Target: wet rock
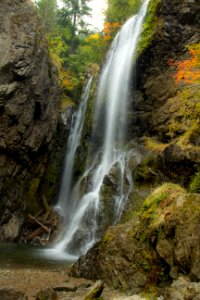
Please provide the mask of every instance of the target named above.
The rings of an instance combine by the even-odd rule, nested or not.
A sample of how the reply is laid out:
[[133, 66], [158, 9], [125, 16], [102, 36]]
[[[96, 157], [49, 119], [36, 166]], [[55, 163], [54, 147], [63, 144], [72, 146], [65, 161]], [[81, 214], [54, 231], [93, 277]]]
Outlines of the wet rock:
[[1, 230], [0, 231], [4, 239], [8, 241], [14, 241], [18, 239], [20, 234], [21, 225], [23, 224], [24, 218], [22, 216], [18, 215], [15, 212], [15, 215], [14, 213], [9, 221], [9, 222], [2, 226]]
[[90, 290], [84, 298], [84, 300], [92, 300], [100, 297], [103, 291], [104, 287], [104, 285], [102, 281], [100, 280], [98, 281], [92, 286]]
[[[82, 277], [88, 279], [100, 279], [102, 274], [100, 274], [100, 267], [99, 262], [96, 258], [98, 257], [99, 253], [99, 243], [98, 243], [92, 247], [92, 248], [88, 250], [85, 256], [81, 256], [76, 263], [72, 265], [69, 269], [68, 273], [73, 276], [81, 278]], [[94, 265], [90, 263], [93, 262], [95, 261]], [[99, 272], [96, 271], [99, 270]]]
[[39, 291], [41, 292], [37, 293], [36, 298], [36, 300], [58, 300], [58, 296], [56, 292], [54, 290], [50, 289], [45, 289], [47, 290]]
[[127, 296], [120, 297], [122, 296], [112, 298], [112, 300], [144, 300], [146, 299], [138, 295], [133, 295], [131, 296], [130, 296], [125, 297]]
[[71, 283], [64, 283], [59, 285], [58, 285], [53, 288], [55, 291], [60, 292], [72, 292], [77, 290], [77, 286]]
[[17, 289], [11, 288], [0, 288], [0, 299], [5, 300], [28, 300], [28, 298], [24, 293]]

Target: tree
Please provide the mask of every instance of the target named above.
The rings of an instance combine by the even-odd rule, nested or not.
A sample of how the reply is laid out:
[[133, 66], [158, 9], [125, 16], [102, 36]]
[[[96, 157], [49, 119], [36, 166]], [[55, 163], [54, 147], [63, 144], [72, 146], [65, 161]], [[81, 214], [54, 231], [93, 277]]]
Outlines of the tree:
[[53, 32], [56, 25], [56, 21], [57, 5], [57, 0], [39, 0], [37, 3], [38, 11], [44, 26], [47, 33]]
[[60, 82], [61, 80], [62, 92], [64, 101], [69, 98], [73, 100], [78, 99], [88, 69], [94, 65], [100, 63], [103, 57], [108, 43], [105, 39], [105, 33], [94, 33], [89, 30], [85, 21], [85, 17], [90, 15], [91, 10], [88, 5], [90, 0], [62, 0], [62, 8], [57, 8], [56, 0], [38, 0], [37, 7], [44, 24], [47, 33], [47, 37], [49, 44], [49, 49], [51, 57], [54, 63], [58, 67]]
[[113, 38], [117, 31], [120, 29], [121, 25], [119, 22], [106, 22], [105, 21], [103, 30], [104, 34], [104, 38], [105, 40], [109, 40]]
[[74, 37], [79, 30], [84, 26], [85, 26], [84, 18], [85, 16], [89, 16], [91, 11], [90, 7], [88, 6], [88, 2], [92, 0], [63, 0], [64, 5], [63, 12], [64, 13], [65, 12], [66, 17], [71, 21], [73, 37]]
[[141, 4], [141, 0], [108, 0], [108, 8], [106, 14], [107, 21], [111, 23], [116, 22], [124, 23], [127, 18], [137, 13]]
[[174, 62], [175, 61], [171, 60], [169, 62], [170, 65], [174, 65], [177, 67], [177, 71], [175, 75], [176, 82], [178, 83], [183, 82], [187, 84], [197, 83], [198, 85], [200, 82], [200, 43], [197, 44], [189, 45], [188, 50], [190, 57], [187, 59], [182, 61], [178, 61]]

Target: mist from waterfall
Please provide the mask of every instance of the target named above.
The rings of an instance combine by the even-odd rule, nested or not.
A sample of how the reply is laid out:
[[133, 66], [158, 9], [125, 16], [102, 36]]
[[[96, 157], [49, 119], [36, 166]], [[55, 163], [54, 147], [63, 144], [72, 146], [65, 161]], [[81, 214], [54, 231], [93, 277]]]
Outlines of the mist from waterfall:
[[[118, 170], [118, 177], [116, 193], [115, 192], [113, 205], [114, 217], [111, 223], [116, 223], [120, 219], [124, 206], [133, 187], [132, 176], [127, 164], [127, 160], [130, 154], [129, 152], [122, 150], [126, 139], [127, 108], [131, 82], [134, 58], [137, 47], [137, 42], [140, 36], [143, 22], [148, 8], [149, 0], [145, 0], [138, 14], [127, 21], [115, 38], [108, 53], [105, 64], [101, 72], [98, 86], [96, 103], [94, 116], [93, 135], [91, 148], [94, 148], [95, 141], [98, 141], [98, 147], [90, 151], [96, 154], [88, 158], [89, 163], [84, 173], [71, 192], [67, 191], [71, 199], [64, 204], [63, 199], [67, 199], [63, 190], [63, 197], [60, 201], [68, 217], [65, 222], [63, 230], [55, 247], [59, 251], [65, 251], [70, 254], [76, 255], [77, 257], [84, 253], [101, 237], [103, 228], [102, 205], [101, 196], [103, 184], [111, 170]], [[124, 182], [128, 183], [128, 188], [124, 189]]]

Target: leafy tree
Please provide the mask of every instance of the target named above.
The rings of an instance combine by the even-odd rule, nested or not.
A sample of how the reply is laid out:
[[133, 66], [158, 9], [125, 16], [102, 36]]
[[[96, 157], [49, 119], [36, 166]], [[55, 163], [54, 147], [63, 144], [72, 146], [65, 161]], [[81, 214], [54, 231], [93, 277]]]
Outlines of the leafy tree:
[[177, 67], [177, 72], [175, 76], [176, 80], [177, 83], [181, 82], [181, 81], [188, 84], [195, 83], [199, 84], [200, 82], [200, 43], [198, 44], [194, 44], [189, 46], [188, 49], [190, 56], [191, 57], [187, 59], [182, 61], [175, 62], [175, 64]]
[[126, 19], [137, 12], [140, 6], [142, 1], [140, 0], [108, 0], [108, 8], [106, 13], [107, 21], [111, 23], [116, 22], [124, 23]]
[[106, 50], [108, 46], [107, 38], [106, 37], [112, 35], [113, 30], [110, 29], [114, 26], [108, 26], [107, 36], [105, 32], [100, 33], [92, 32], [88, 29], [85, 19], [86, 16], [90, 15], [90, 9], [88, 5], [90, 0], [62, 0], [63, 5], [62, 8], [57, 8], [57, 0], [38, 0], [37, 5], [38, 11], [44, 24], [47, 34], [47, 38], [49, 42], [49, 47], [51, 58], [58, 67], [61, 84], [63, 89], [63, 99], [68, 101], [69, 98], [74, 100], [78, 98], [87, 72], [91, 65], [99, 64], [104, 56]]
[[104, 24], [104, 28], [103, 30], [104, 34], [104, 38], [105, 40], [109, 40], [112, 39], [121, 26], [122, 25], [118, 22], [105, 22]]

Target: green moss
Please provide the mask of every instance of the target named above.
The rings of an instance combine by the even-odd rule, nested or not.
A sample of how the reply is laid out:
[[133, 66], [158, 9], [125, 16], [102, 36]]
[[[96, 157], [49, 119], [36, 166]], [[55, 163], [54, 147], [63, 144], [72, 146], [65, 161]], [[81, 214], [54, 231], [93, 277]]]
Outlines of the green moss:
[[140, 39], [138, 43], [137, 49], [138, 55], [145, 49], [146, 49], [152, 40], [152, 39], [154, 35], [162, 25], [156, 14], [157, 9], [158, 5], [160, 2], [160, 0], [151, 0], [149, 4], [147, 13]]
[[61, 99], [61, 112], [65, 112], [68, 107], [74, 107], [75, 105], [75, 104], [70, 97], [63, 95]]
[[169, 111], [171, 114], [170, 122], [166, 126], [166, 135], [172, 139], [177, 138], [180, 143], [185, 144], [190, 143], [190, 138], [196, 131], [199, 134], [200, 129], [199, 128], [200, 108], [199, 100], [200, 96], [200, 90], [199, 86], [191, 86], [193, 85], [182, 88], [177, 94], [174, 98], [169, 99], [168, 103]]
[[145, 147], [150, 150], [156, 153], [162, 153], [169, 144], [159, 142], [153, 138], [147, 137], [145, 137], [144, 140]]
[[191, 184], [190, 182], [190, 186], [189, 188], [190, 192], [195, 193], [200, 193], [200, 172], [197, 172], [192, 179]]
[[112, 240], [114, 236], [114, 234], [112, 232], [108, 230], [104, 236], [102, 240], [102, 242], [106, 242], [105, 243]]
[[152, 191], [152, 188], [148, 187], [144, 186], [146, 187], [135, 188], [133, 194], [132, 192], [129, 196], [129, 203], [127, 203], [126, 208], [123, 213], [121, 218], [120, 223], [125, 223], [138, 217], [139, 215], [144, 201]]
[[166, 207], [170, 207], [174, 202], [177, 197], [184, 192], [185, 192], [185, 190], [179, 186], [175, 184], [170, 183], [166, 183], [159, 187], [144, 201], [142, 209], [142, 219], [144, 220], [148, 220], [151, 222], [151, 226], [157, 225], [157, 229], [158, 228], [161, 216], [161, 211]]
[[156, 193], [150, 196], [144, 201], [143, 208], [144, 211], [149, 210], [151, 212], [153, 212], [154, 207], [152, 207], [152, 205], [155, 205], [155, 207], [159, 207], [157, 206], [159, 205], [161, 201], [165, 200], [167, 196], [167, 192], [161, 190], [160, 192], [156, 192]]

